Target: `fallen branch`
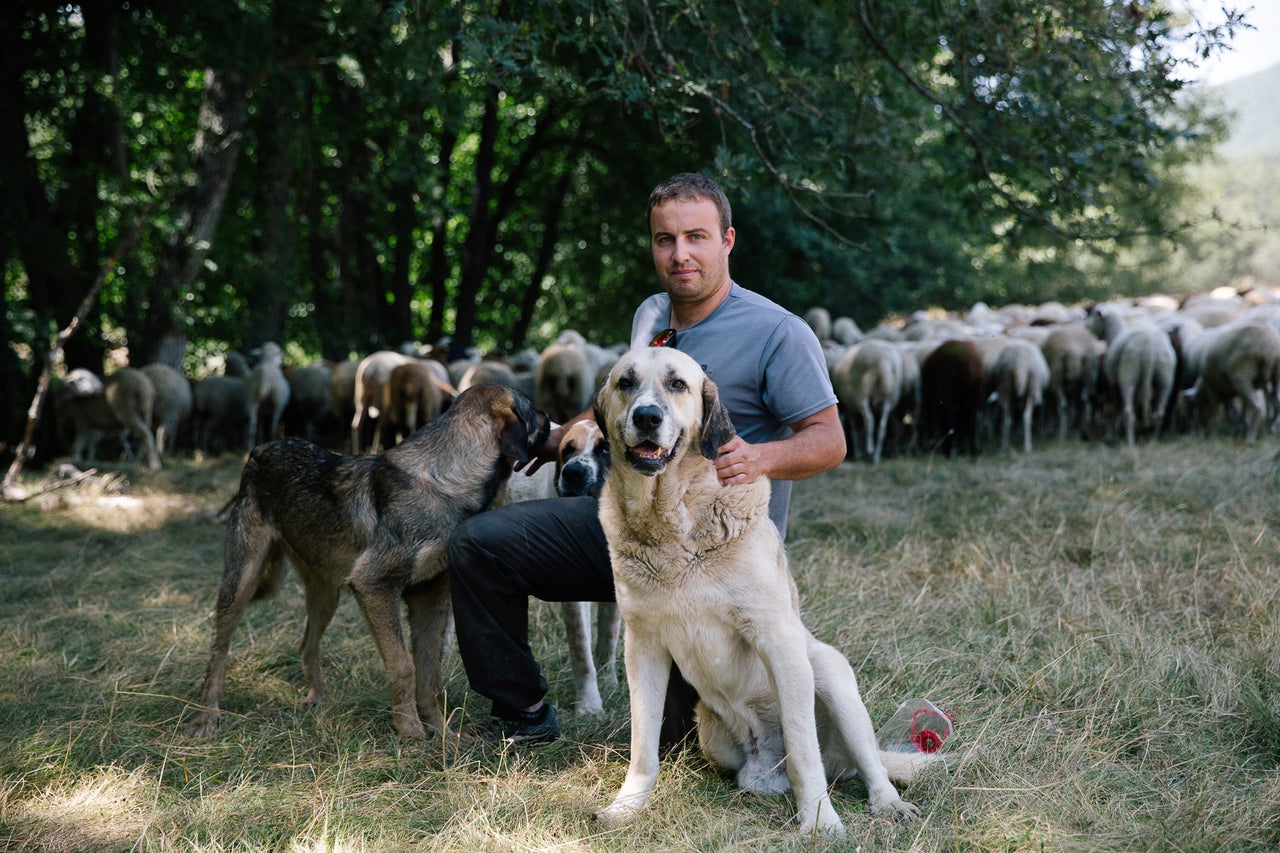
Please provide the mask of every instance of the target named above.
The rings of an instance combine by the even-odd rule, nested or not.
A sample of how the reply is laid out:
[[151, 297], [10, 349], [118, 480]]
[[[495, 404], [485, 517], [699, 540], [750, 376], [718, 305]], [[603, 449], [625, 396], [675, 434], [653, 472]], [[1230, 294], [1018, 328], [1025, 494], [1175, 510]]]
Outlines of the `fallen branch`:
[[74, 476], [56, 480], [34, 492], [28, 493], [17, 486], [6, 482], [4, 490], [4, 497], [7, 502], [18, 503], [28, 501], [59, 489], [78, 484], [94, 477], [98, 473], [96, 468], [92, 468], [85, 471], [78, 471]]
[[28, 410], [27, 422], [23, 438], [15, 450], [14, 458], [0, 488], [6, 501], [24, 500], [28, 498], [17, 485], [17, 480], [25, 462], [34, 455], [35, 438], [49, 390], [53, 366], [60, 358], [66, 343], [79, 329], [95, 304], [99, 294], [110, 272], [133, 246], [140, 232], [140, 226], [136, 226], [133, 230], [118, 246], [114, 254], [103, 264], [97, 277], [68, 325], [58, 333], [40, 375], [32, 402]]

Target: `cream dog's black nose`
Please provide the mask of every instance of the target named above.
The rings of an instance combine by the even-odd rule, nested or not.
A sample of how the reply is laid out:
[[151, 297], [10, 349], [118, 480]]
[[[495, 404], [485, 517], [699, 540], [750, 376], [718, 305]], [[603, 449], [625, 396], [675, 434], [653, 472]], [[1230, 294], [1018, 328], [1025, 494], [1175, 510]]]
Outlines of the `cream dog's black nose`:
[[653, 406], [640, 406], [635, 409], [632, 414], [632, 419], [634, 426], [638, 429], [646, 431], [651, 431], [658, 428], [663, 423], [663, 414], [660, 408]]

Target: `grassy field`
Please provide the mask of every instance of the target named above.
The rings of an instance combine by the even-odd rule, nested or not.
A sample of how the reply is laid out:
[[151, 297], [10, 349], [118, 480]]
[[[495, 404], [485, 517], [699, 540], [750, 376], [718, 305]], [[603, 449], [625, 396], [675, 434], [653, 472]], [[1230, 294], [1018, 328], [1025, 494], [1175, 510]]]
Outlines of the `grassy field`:
[[[691, 750], [665, 762], [653, 809], [630, 829], [606, 833], [590, 819], [615, 793], [628, 764], [626, 688], [606, 694], [607, 720], [576, 720], [557, 610], [535, 604], [535, 637], [566, 732], [560, 743], [534, 750], [468, 749], [442, 760], [442, 743], [398, 743], [391, 725], [386, 681], [354, 603], [345, 599], [324, 644], [332, 702], [313, 714], [301, 710], [301, 588], [292, 578], [277, 597], [254, 606], [236, 634], [219, 738], [195, 742], [179, 732], [203, 676], [222, 557], [221, 529], [210, 516], [233, 492], [241, 461], [176, 462], [160, 473], [121, 467], [110, 477], [0, 508], [0, 848], [17, 851], [749, 850], [1162, 851], [1275, 850], [1280, 841], [1280, 512], [1275, 438], [1250, 447], [1230, 441], [1180, 439], [1136, 448], [1049, 443], [1030, 456], [889, 460], [876, 469], [853, 464], [797, 486], [789, 549], [809, 628], [850, 656], [877, 724], [909, 696], [926, 696], [953, 714], [956, 728], [940, 765], [903, 792], [924, 811], [914, 824], [870, 817], [859, 784], [837, 786], [834, 800], [850, 830], [842, 842], [797, 836], [791, 801], [743, 795]], [[474, 700], [455, 659], [447, 678], [450, 706], [465, 714]]]

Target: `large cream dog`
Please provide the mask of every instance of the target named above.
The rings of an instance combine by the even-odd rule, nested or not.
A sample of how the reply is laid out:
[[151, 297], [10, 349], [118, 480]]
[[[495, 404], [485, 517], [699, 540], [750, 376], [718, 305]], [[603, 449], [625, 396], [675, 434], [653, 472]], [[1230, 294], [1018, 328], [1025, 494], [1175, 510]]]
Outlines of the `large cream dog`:
[[777, 530], [767, 516], [770, 486], [765, 478], [748, 485], [721, 487], [712, 464], [718, 448], [733, 435], [733, 426], [712, 382], [689, 356], [665, 347], [629, 351], [616, 365], [596, 398], [596, 417], [609, 438], [612, 470], [601, 496], [600, 516], [609, 544], [619, 605], [626, 625], [625, 668], [632, 699], [631, 764], [620, 792], [598, 818], [615, 825], [629, 820], [649, 803], [659, 771], [659, 730], [670, 665], [673, 660], [700, 695], [697, 718], [700, 745], [711, 761], [736, 773], [740, 787], [765, 794], [795, 793], [800, 830], [842, 833], [844, 828], [829, 799], [827, 782], [857, 772], [867, 784], [871, 810], [915, 817], [919, 808], [901, 799], [889, 777], [908, 782], [927, 756], [880, 752], [850, 664], [836, 649], [815, 639], [800, 619], [797, 593]]

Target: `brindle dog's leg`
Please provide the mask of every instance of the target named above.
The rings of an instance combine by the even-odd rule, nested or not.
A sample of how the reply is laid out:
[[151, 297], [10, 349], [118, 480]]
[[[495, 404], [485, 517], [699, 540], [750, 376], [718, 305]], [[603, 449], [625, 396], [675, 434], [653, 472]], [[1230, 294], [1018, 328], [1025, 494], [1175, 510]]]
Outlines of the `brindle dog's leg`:
[[446, 632], [451, 622], [450, 586], [447, 572], [437, 577], [411, 587], [403, 595], [407, 604], [416, 680], [415, 690], [418, 713], [426, 727], [440, 734], [446, 730], [443, 706], [443, 679], [442, 672]]

